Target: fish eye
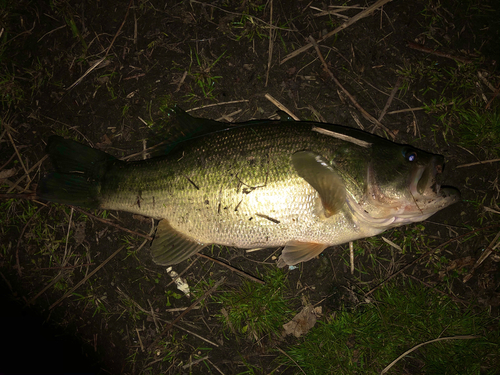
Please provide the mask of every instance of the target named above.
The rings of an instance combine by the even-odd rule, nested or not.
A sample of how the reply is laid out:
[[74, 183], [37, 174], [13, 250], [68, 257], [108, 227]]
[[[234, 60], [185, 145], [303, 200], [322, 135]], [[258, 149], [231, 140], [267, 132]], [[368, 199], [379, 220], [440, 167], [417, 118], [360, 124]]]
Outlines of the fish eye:
[[410, 149], [406, 149], [404, 150], [403, 151], [403, 155], [408, 162], [415, 162], [417, 159], [417, 152], [414, 150]]

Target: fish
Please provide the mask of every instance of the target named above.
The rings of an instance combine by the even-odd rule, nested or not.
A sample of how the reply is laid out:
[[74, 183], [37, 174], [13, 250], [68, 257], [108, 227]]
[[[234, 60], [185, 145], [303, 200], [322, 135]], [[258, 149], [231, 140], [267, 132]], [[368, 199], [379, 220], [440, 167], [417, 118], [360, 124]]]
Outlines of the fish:
[[247, 249], [252, 248], [284, 248], [277, 262], [278, 267], [292, 266], [316, 257], [329, 247], [380, 234], [387, 229], [422, 221], [461, 199], [457, 188], [440, 186], [439, 179], [444, 167], [444, 157], [406, 145], [398, 144], [373, 134], [345, 126], [306, 121], [293, 121], [282, 113], [279, 120], [254, 120], [242, 123], [230, 124], [191, 116], [175, 105], [169, 114], [178, 121], [161, 155], [138, 161], [123, 161], [105, 152], [60, 136], [51, 136], [47, 143], [47, 152], [55, 169], [40, 181], [37, 191], [38, 199], [83, 207], [123, 211], [159, 219], [154, 238], [150, 247], [153, 261], [159, 265], [174, 265], [186, 260], [207, 246], [216, 245]]

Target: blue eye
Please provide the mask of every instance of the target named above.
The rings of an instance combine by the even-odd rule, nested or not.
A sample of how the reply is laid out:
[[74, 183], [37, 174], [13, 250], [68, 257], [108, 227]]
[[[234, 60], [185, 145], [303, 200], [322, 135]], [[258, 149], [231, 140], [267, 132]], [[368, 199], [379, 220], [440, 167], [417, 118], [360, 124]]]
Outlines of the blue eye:
[[417, 160], [417, 155], [416, 151], [409, 149], [404, 149], [403, 151], [403, 155], [408, 162], [413, 162]]

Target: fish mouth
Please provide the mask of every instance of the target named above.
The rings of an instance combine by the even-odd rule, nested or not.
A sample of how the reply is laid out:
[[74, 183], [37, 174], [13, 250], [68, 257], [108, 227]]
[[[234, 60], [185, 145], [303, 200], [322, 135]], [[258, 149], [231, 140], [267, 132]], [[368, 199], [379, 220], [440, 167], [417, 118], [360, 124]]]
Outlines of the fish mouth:
[[434, 208], [437, 206], [443, 207], [456, 202], [460, 199], [460, 194], [458, 190], [454, 188], [446, 186], [442, 186], [439, 182], [440, 177], [444, 170], [444, 157], [435, 155], [431, 158], [430, 162], [425, 165], [418, 166], [412, 173], [410, 183], [410, 191], [416, 202], [423, 202], [424, 205], [429, 205]]
[[438, 195], [440, 188], [440, 184], [438, 183], [437, 176], [443, 172], [444, 168], [444, 162], [443, 157], [435, 156], [431, 158], [430, 162], [425, 165], [420, 165], [416, 167], [410, 177], [410, 190], [413, 196], [434, 195]]

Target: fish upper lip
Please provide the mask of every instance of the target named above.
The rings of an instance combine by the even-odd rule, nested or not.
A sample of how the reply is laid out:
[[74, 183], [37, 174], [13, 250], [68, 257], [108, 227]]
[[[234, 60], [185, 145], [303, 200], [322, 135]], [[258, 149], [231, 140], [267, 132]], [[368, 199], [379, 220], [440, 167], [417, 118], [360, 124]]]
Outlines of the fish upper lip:
[[[441, 185], [438, 180], [444, 168], [444, 162], [441, 162], [437, 157], [433, 157], [431, 161], [428, 164], [419, 166], [414, 176], [411, 180], [410, 185], [410, 189], [413, 195], [414, 196], [439, 195], [441, 189]], [[425, 186], [420, 186], [421, 183], [425, 183]], [[428, 181], [421, 181], [425, 178]]]

